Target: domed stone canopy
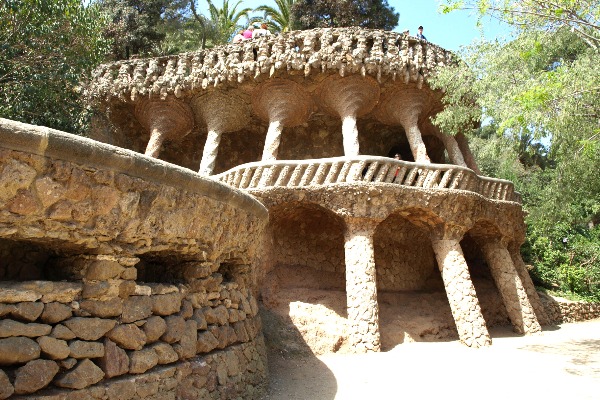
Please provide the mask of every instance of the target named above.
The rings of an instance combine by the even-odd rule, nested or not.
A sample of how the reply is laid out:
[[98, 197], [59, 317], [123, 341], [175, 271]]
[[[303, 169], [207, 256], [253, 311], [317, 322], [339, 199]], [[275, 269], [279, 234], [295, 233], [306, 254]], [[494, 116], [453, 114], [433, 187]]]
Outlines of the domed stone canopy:
[[146, 148], [145, 154], [154, 157], [158, 157], [162, 144], [166, 140], [177, 140], [182, 138], [191, 131], [194, 125], [193, 113], [188, 105], [172, 97], [169, 97], [164, 100], [158, 99], [141, 99], [136, 105], [135, 110], [135, 114], [138, 120], [150, 133], [150, 139]]

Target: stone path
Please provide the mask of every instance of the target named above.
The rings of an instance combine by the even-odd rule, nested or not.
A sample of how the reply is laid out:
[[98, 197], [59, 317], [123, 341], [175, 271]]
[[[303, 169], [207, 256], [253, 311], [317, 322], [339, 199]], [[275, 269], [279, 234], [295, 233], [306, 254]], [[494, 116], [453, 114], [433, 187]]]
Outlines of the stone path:
[[542, 334], [528, 337], [517, 337], [506, 327], [490, 329], [493, 340], [493, 347], [475, 350], [464, 347], [457, 342], [436, 342], [404, 343], [387, 352], [362, 355], [328, 355], [316, 357], [284, 359], [275, 355], [270, 357], [271, 382], [268, 395], [263, 400], [396, 399], [405, 398], [520, 399], [529, 398], [558, 399], [600, 399], [600, 319], [581, 323], [565, 324], [555, 328], [546, 328]]

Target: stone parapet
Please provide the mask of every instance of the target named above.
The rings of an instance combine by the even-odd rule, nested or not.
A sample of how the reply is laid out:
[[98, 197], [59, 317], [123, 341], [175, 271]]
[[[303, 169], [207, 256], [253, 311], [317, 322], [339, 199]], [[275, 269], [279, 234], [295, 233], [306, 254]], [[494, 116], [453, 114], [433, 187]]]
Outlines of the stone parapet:
[[470, 191], [494, 200], [521, 202], [521, 198], [510, 181], [480, 176], [468, 168], [450, 164], [427, 164], [395, 160], [386, 157], [364, 156], [355, 156], [293, 161], [274, 161], [243, 164], [215, 176], [220, 181], [234, 187], [249, 190], [273, 187], [298, 187], [330, 185], [356, 182], [379, 183], [387, 183], [417, 188], [443, 190], [452, 189]]
[[210, 87], [217, 87], [228, 82], [241, 83], [247, 80], [257, 80], [263, 77], [271, 77], [279, 71], [291, 72], [307, 76], [313, 72], [322, 73], [329, 71], [337, 72], [342, 76], [353, 74], [371, 75], [380, 80], [388, 76], [406, 83], [415, 82], [420, 85], [427, 79], [433, 70], [457, 62], [454, 54], [431, 43], [398, 33], [352, 27], [348, 28], [324, 28], [274, 35], [238, 44], [229, 44], [195, 52], [149, 59], [128, 60], [102, 65], [94, 71], [88, 91], [90, 98], [100, 100], [134, 100], [138, 97], [153, 95], [165, 98], [169, 95], [184, 97]]

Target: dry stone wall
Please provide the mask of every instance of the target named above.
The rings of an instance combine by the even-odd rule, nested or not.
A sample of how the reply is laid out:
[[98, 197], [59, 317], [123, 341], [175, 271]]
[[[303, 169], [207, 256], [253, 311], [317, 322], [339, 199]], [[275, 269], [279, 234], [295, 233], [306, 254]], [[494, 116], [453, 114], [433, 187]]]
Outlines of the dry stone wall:
[[262, 392], [267, 373], [266, 358], [250, 263], [266, 222], [266, 210], [252, 197], [158, 161], [59, 132], [0, 119], [0, 308], [0, 398], [73, 399], [258, 398]]
[[548, 295], [544, 293], [538, 293], [547, 315], [550, 322], [557, 324], [563, 323], [583, 321], [600, 318], [600, 304], [581, 301], [572, 301], [565, 299]]

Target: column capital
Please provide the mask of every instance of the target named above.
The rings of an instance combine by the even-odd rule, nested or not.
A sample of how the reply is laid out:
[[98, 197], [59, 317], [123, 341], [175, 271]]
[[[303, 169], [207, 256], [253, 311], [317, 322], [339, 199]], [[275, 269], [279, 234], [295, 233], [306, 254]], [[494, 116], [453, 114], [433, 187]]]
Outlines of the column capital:
[[460, 242], [468, 230], [468, 228], [463, 226], [446, 224], [435, 226], [430, 232], [430, 240], [454, 240]]

